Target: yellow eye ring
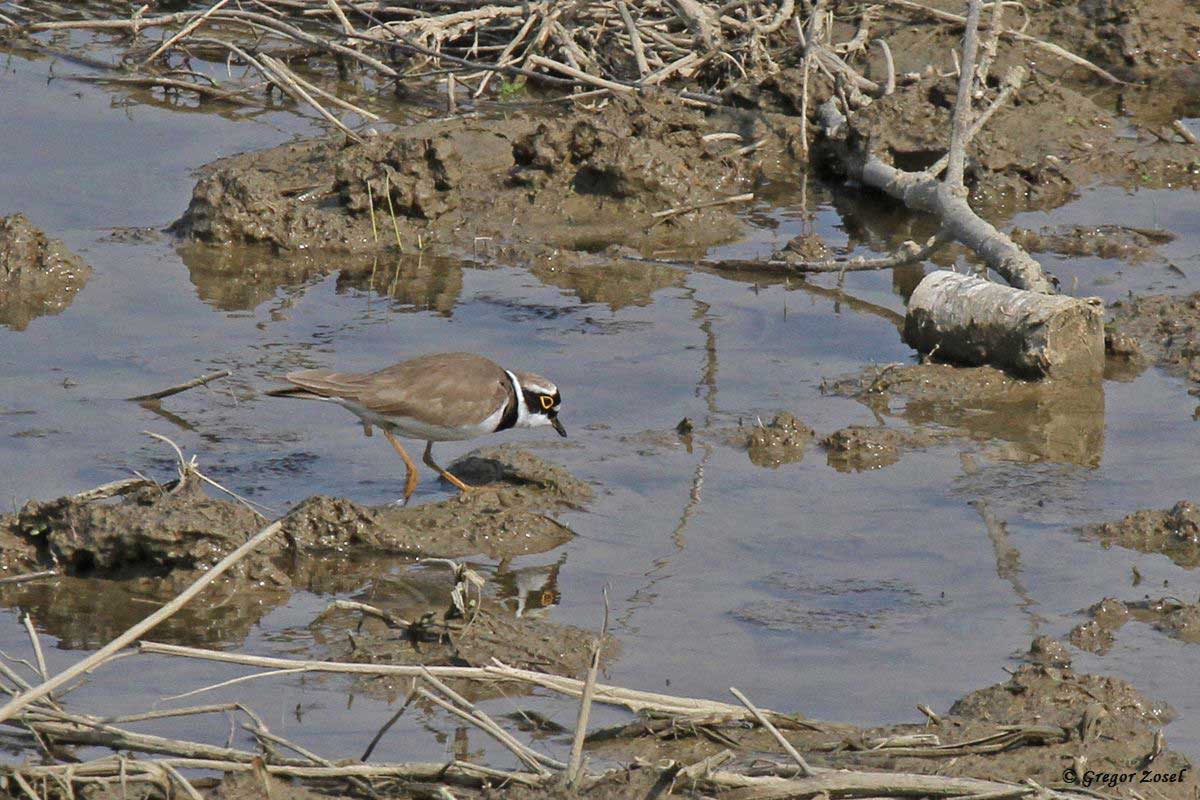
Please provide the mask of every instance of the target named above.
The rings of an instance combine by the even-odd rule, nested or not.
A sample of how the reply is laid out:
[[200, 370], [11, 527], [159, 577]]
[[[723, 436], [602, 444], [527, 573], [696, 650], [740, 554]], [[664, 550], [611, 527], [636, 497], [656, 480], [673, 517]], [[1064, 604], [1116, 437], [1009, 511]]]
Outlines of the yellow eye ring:
[[538, 398], [543, 409], [544, 410], [548, 410], [552, 408], [554, 404], [554, 401], [552, 397], [547, 395], [542, 395]]

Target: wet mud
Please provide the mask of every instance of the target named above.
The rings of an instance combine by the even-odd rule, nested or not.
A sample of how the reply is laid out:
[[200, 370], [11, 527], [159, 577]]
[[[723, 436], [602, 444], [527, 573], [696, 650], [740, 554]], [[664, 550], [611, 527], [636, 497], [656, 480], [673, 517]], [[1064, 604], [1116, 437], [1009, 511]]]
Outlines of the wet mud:
[[1117, 259], [1135, 264], [1162, 256], [1156, 248], [1177, 238], [1171, 232], [1159, 229], [1130, 228], [1118, 225], [1100, 225], [1091, 227], [1075, 226], [1059, 229], [1043, 229], [1036, 231], [1018, 227], [1009, 232], [1010, 238], [1027, 251], [1033, 253], [1051, 252], [1059, 255], [1079, 257], [1092, 256], [1108, 259]]
[[1141, 622], [1170, 637], [1189, 644], [1200, 644], [1200, 605], [1185, 602], [1175, 597], [1165, 597], [1125, 602], [1112, 597], [1106, 598], [1087, 609], [1086, 613], [1090, 619], [1076, 626], [1069, 634], [1068, 639], [1072, 645], [1080, 649], [1099, 654], [1107, 653], [1114, 644], [1119, 630], [1127, 623], [1132, 621]]
[[1200, 565], [1200, 509], [1190, 501], [1181, 501], [1168, 510], [1145, 509], [1136, 511], [1120, 520], [1087, 526], [1082, 529], [1083, 536], [1096, 541], [1106, 548], [1116, 546], [1140, 552], [1165, 555], [1176, 564], [1189, 569]]
[[[1113, 335], [1130, 338], [1137, 343], [1138, 353], [1132, 353], [1132, 358], [1142, 353], [1170, 374], [1185, 378], [1191, 385], [1188, 392], [1194, 396], [1200, 396], [1200, 292], [1187, 295], [1147, 295], [1117, 301], [1112, 305], [1110, 326]], [[1125, 345], [1125, 350], [1132, 350], [1133, 346]]]
[[[1183, 142], [1141, 141], [1118, 137], [1121, 122], [1117, 115], [1098, 106], [1085, 94], [1036, 74], [1021, 88], [1018, 101], [1001, 107], [973, 142], [972, 163], [966, 174], [973, 208], [986, 216], [1005, 216], [1018, 211], [1057, 207], [1097, 180], [1124, 186], [1200, 187], [1200, 161], [1194, 147]], [[947, 78], [924, 78], [858, 111], [850, 118], [851, 135], [864, 140], [871, 152], [882, 155], [901, 169], [921, 171], [945, 155], [957, 81]], [[837, 172], [835, 153], [825, 159]]]
[[[451, 558], [475, 555], [504, 560], [553, 550], [573, 538], [570, 529], [549, 516], [557, 511], [582, 507], [593, 496], [590, 487], [559, 468], [515, 447], [479, 449], [451, 466], [454, 472], [480, 488], [467, 496], [408, 508], [394, 506], [368, 507], [344, 498], [311, 497], [284, 515], [282, 533], [240, 562], [217, 584], [220, 597], [170, 620], [165, 636], [188, 633], [190, 640], [237, 641], [267, 611], [286, 602], [296, 588], [336, 593], [355, 589], [395, 565], [416, 558]], [[96, 646], [142, 617], [147, 606], [169, 600], [266, 523], [245, 503], [211, 495], [200, 478], [191, 473], [185, 480], [160, 485], [149, 481], [47, 501], [31, 501], [14, 514], [0, 516], [0, 566], [8, 579], [54, 569], [60, 577], [0, 585], [0, 602], [37, 609], [39, 622], [69, 645]], [[101, 605], [126, 609], [98, 625], [88, 611]], [[509, 572], [517, 610], [540, 602], [518, 597], [516, 577]]]
[[[463, 290], [464, 263], [521, 265], [540, 281], [614, 310], [650, 304], [655, 291], [687, 285], [687, 270], [633, 259], [640, 255], [697, 255], [746, 229], [744, 205], [694, 206], [760, 188], [768, 175], [797, 174], [798, 69], [786, 60], [772, 77], [750, 75], [720, 93], [725, 106], [700, 111], [669, 96], [613, 97], [587, 107], [539, 106], [420, 122], [354, 144], [338, 139], [303, 141], [215, 162], [204, 169], [185, 214], [172, 228], [200, 299], [223, 311], [247, 311], [283, 294], [277, 316], [316, 279], [337, 268], [336, 291], [377, 295], [398, 310], [453, 315]], [[582, 678], [595, 632], [553, 621], [562, 557], [551, 554], [573, 536], [553, 515], [589, 505], [592, 489], [566, 472], [518, 448], [488, 448], [451, 466], [481, 491], [413, 508], [362, 505], [346, 498], [312, 496], [285, 515], [284, 533], [210, 589], [209, 600], [170, 619], [157, 634], [171, 642], [235, 643], [298, 590], [345, 596], [303, 629], [318, 657], [356, 662], [483, 666], [493, 662]], [[1051, 788], [1073, 788], [1067, 772], [1176, 774], [1180, 780], [1154, 786], [1155, 796], [1192, 798], [1199, 788], [1184, 756], [1162, 748], [1161, 730], [1173, 713], [1120, 679], [1074, 672], [1063, 643], [1040, 636], [1009, 681], [977, 691], [920, 723], [867, 727], [795, 718], [781, 726], [816, 766], [1035, 781]], [[34, 611], [40, 626], [67, 647], [96, 647], [178, 592], [265, 523], [254, 511], [186, 479], [174, 484], [136, 484], [113, 496], [78, 496], [33, 503], [0, 519], [0, 567], [8, 577], [57, 569], [55, 579], [0, 585], [0, 603]], [[929, 363], [880, 366], [828, 384], [828, 392], [861, 402], [880, 424], [848, 426], [821, 437], [790, 413], [738, 430], [661, 432], [619, 440], [659, 450], [713, 441], [745, 448], [751, 463], [768, 469], [799, 463], [818, 438], [831, 467], [845, 472], [894, 465], [906, 452], [951, 442], [1000, 460], [1099, 466], [1105, 449], [1104, 389], [1024, 382], [996, 370]], [[1173, 134], [1152, 131], [1165, 120], [1139, 87], [1095, 93], [1091, 84], [1038, 72], [978, 135], [968, 172], [973, 204], [991, 217], [1060, 205], [1097, 180], [1127, 186], [1200, 188], [1200, 155]], [[1181, 87], [1200, 86], [1194, 46], [1200, 13], [1181, 0], [1092, 0], [1026, 9], [1030, 32], [1061, 42], [1123, 76], [1174, 85], [1161, 104], [1183, 114]], [[480, 794], [498, 797], [641, 797], [689, 789], [649, 764], [662, 758], [690, 764], [728, 747], [746, 765], [779, 748], [764, 731], [730, 720], [686, 721], [648, 715], [589, 736], [588, 756], [631, 763], [581, 790], [497, 787]], [[923, 69], [934, 53], [949, 53], [959, 34], [948, 25], [931, 31], [886, 16], [880, 21], [904, 72], [899, 90], [853, 115], [851, 132], [903, 169], [923, 169], [944, 154], [956, 81]], [[775, 598], [730, 611], [738, 621], [776, 633], [856, 632], [937, 612], [945, 602], [902, 580], [830, 580], [779, 572], [764, 579]], [[1137, 374], [1144, 355], [1200, 387], [1196, 319], [1200, 296], [1139, 298], [1116, 304], [1108, 342], [1113, 376]], [[1166, 511], [1145, 511], [1082, 531], [1099, 544], [1164, 554], [1187, 569], [1200, 563], [1200, 511], [1185, 501]], [[1136, 601], [1102, 600], [1067, 638], [1077, 648], [1103, 653], [1130, 619], [1186, 642], [1200, 641], [1198, 607], [1168, 597]], [[1157, 260], [1172, 234], [1155, 229], [1103, 226], [1014, 230], [1014, 238], [1031, 251], [1129, 261]], [[66, 306], [87, 278], [87, 267], [35, 231], [19, 241], [40, 281], [22, 297], [25, 311], [9, 313], [0, 272], [0, 323], [18, 329]], [[852, 241], [876, 245], [926, 229], [909, 215], [897, 226], [894, 207], [863, 222], [845, 214]], [[271, 797], [260, 774], [200, 785], [211, 798]], [[802, 258], [825, 258], [831, 250], [818, 234], [800, 234], [784, 250]], [[406, 696], [411, 682], [362, 679], [355, 684], [390, 701]], [[574, 311], [513, 304], [505, 310], [517, 323]], [[1104, 786], [1105, 796], [1139, 798], [1138, 783]], [[897, 269], [895, 291], [905, 296], [921, 273]], [[143, 228], [112, 234], [125, 245], [154, 241]], [[576, 330], [589, 332], [620, 323], [579, 315]], [[277, 796], [316, 794], [267, 777]], [[604, 640], [605, 665], [620, 657], [620, 643]], [[992, 77], [1014, 61], [1004, 47]], [[475, 698], [491, 690], [456, 686]]]
[[883, 468], [900, 460], [903, 451], [909, 449], [919, 449], [934, 443], [934, 437], [920, 431], [907, 431], [881, 426], [868, 426], [854, 425], [835, 431], [822, 439], [821, 444], [825, 448], [829, 465], [841, 472], [856, 472]]
[[70, 305], [91, 274], [91, 267], [78, 256], [68, 250], [63, 242], [49, 238], [20, 213], [0, 218], [0, 324], [15, 330], [24, 330], [34, 318], [46, 315], [58, 314]]
[[773, 468], [789, 463], [798, 463], [803, 460], [804, 453], [815, 435], [813, 431], [789, 412], [780, 412], [769, 424], [755, 426], [746, 439], [746, 448], [751, 462], [758, 466]]
[[[1081, 786], [1090, 770], [1087, 789], [1101, 785], [1100, 774], [1134, 774], [1101, 789], [1118, 797], [1139, 797], [1143, 769], [1163, 797], [1189, 798], [1197, 785], [1189, 760], [1164, 747], [1156, 733], [1173, 716], [1170, 708], [1143, 695], [1124, 680], [1076, 672], [1061, 662], [1057, 665], [1025, 664], [1016, 669], [1008, 681], [975, 691], [959, 699], [945, 712], [933, 713], [921, 724], [899, 724], [867, 728], [798, 716], [775, 720], [790, 741], [814, 767], [875, 770], [1008, 780], [1018, 775], [1065, 791]], [[713, 720], [681, 725], [645, 716], [638, 722], [591, 734], [589, 752], [623, 760], [671, 759], [689, 765], [729, 747], [735, 765], [763, 753], [782, 754], [778, 745], [766, 732]]]
[[[521, 243], [535, 252], [557, 248], [587, 252], [618, 244], [646, 250], [703, 248], [732, 237], [741, 229], [736, 205], [657, 215], [741, 193], [753, 181], [763, 157], [780, 157], [798, 126], [770, 127], [759, 117], [736, 114], [711, 118], [665, 94], [641, 98], [613, 97], [594, 111], [579, 109], [565, 116], [548, 110], [494, 117], [425, 121], [373, 137], [360, 145], [327, 140], [308, 141], [218, 161], [206, 168], [185, 214], [173, 227], [184, 239], [213, 245], [264, 244], [279, 250], [373, 251], [393, 245], [408, 253], [432, 244], [462, 253], [476, 253], [481, 242]], [[767, 142], [749, 157], [705, 141], [703, 135], [716, 131]]]

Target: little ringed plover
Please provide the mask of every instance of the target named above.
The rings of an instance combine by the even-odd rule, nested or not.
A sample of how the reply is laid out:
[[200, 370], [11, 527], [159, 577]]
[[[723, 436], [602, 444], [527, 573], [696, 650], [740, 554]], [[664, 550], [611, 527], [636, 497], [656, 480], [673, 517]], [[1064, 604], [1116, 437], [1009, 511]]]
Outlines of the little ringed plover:
[[562, 437], [568, 435], [558, 417], [561, 400], [559, 390], [551, 381], [533, 373], [505, 369], [490, 360], [475, 354], [464, 352], [424, 355], [370, 373], [347, 373], [315, 368], [288, 373], [284, 378], [291, 385], [265, 393], [269, 395], [336, 402], [360, 417], [367, 436], [376, 424], [407, 465], [404, 503], [408, 502], [418, 482], [416, 466], [394, 435], [426, 440], [423, 462], [465, 493], [472, 488], [432, 460], [432, 442], [465, 440], [515, 427], [552, 426]]

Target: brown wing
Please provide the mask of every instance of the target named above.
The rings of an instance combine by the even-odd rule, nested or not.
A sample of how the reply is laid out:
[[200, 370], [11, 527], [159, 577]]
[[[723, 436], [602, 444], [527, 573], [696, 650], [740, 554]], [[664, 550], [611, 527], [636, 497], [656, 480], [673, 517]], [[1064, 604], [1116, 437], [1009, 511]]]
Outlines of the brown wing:
[[315, 394], [352, 400], [380, 415], [405, 417], [436, 425], [482, 421], [508, 400], [511, 386], [503, 369], [488, 359], [469, 353], [449, 353], [418, 357], [371, 373], [339, 373], [322, 370], [307, 370], [287, 374], [288, 381]]

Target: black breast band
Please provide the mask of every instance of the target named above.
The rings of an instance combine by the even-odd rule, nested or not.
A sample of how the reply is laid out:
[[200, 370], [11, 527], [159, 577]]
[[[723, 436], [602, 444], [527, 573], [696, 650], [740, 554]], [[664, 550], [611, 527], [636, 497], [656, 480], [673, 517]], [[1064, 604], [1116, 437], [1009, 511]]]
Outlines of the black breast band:
[[497, 432], [509, 429], [514, 427], [518, 419], [518, 401], [516, 388], [513, 384], [512, 378], [506, 375], [508, 386], [508, 398], [503, 415], [495, 430]]

